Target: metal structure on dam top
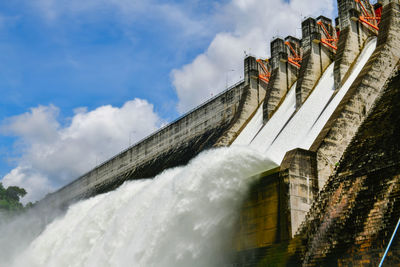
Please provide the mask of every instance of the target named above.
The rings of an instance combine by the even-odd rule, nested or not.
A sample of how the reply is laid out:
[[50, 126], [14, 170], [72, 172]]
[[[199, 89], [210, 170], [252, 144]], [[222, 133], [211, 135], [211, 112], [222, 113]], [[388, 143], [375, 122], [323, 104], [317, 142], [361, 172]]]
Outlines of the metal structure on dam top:
[[379, 29], [379, 25], [381, 20], [382, 6], [380, 3], [375, 4], [373, 7], [368, 0], [355, 0], [355, 1], [358, 5], [361, 11], [362, 15], [359, 16], [359, 20], [364, 24], [378, 31]]

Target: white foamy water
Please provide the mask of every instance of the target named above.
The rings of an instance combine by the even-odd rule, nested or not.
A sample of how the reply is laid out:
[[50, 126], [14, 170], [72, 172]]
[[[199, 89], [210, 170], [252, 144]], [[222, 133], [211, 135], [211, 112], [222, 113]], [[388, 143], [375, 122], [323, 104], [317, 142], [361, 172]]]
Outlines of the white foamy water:
[[240, 207], [252, 182], [257, 178], [253, 176], [277, 165], [249, 148], [238, 147], [236, 148], [225, 148], [203, 152], [186, 166], [168, 170], [152, 179], [127, 182], [116, 190], [72, 205], [65, 215], [47, 226], [43, 233], [34, 240], [27, 249], [18, 255], [11, 266], [23, 267], [52, 266], [60, 267], [67, 266], [92, 266], [96, 267], [121, 266], [221, 266], [229, 255], [228, 251], [232, 248], [232, 238]]

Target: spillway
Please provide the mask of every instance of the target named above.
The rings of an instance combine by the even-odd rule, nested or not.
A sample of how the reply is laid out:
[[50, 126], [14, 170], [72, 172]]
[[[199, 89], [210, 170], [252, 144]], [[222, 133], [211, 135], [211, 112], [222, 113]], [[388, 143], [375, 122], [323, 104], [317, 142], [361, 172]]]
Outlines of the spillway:
[[268, 167], [277, 166], [260, 154], [248, 148], [236, 148], [222, 148], [203, 152], [186, 166], [167, 170], [152, 179], [127, 182], [116, 190], [80, 202], [71, 206], [65, 216], [59, 218], [49, 225], [41, 235], [24, 251], [11, 262], [5, 263], [0, 258], [0, 266], [30, 267], [49, 266], [94, 266], [99, 267], [114, 266], [169, 266], [173, 267], [186, 266], [220, 266], [225, 261], [232, 243], [232, 234], [238, 218], [238, 211], [256, 174]]
[[[276, 135], [284, 126], [284, 125], [289, 119], [295, 111], [296, 107], [296, 97], [295, 92], [296, 84], [295, 82], [288, 92], [282, 103], [276, 112], [263, 128], [263, 120], [262, 105], [246, 127], [241, 133], [232, 145], [247, 145], [251, 143], [255, 146], [272, 142], [271, 138]], [[253, 140], [257, 134], [258, 137], [257, 140]]]
[[331, 64], [324, 73], [313, 91], [298, 111], [294, 113], [295, 103], [293, 87], [289, 92], [285, 100], [274, 115], [251, 142], [250, 146], [265, 154], [278, 164], [280, 164], [286, 152], [296, 148], [300, 148], [309, 149], [312, 144], [356, 78], [376, 48], [377, 38], [372, 38], [365, 46], [355, 64], [351, 74], [343, 85], [335, 93], [333, 71], [334, 63]]
[[262, 128], [263, 124], [263, 107], [261, 104], [260, 106], [257, 110], [256, 113], [250, 121], [234, 141], [231, 145], [245, 145], [249, 144], [260, 129]]
[[[290, 89], [287, 94], [284, 100], [275, 113], [272, 117], [262, 129], [260, 132], [254, 132], [253, 137], [250, 143], [251, 143], [253, 147], [266, 146], [273, 142], [273, 138], [279, 134], [279, 133], [284, 127], [287, 122], [296, 110], [296, 93], [295, 95], [296, 82]], [[257, 136], [255, 140], [255, 136]]]

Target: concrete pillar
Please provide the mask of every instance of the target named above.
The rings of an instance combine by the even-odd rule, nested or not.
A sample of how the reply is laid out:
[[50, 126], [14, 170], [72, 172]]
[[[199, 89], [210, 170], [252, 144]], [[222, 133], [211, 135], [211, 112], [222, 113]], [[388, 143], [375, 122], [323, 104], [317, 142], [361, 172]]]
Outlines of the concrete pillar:
[[356, 10], [356, 2], [353, 0], [339, 0], [337, 1], [339, 17], [339, 22], [342, 30], [347, 27], [350, 26], [350, 23], [352, 15], [351, 13], [354, 12], [351, 10]]
[[[254, 84], [254, 77], [257, 77], [256, 79], [258, 79], [258, 74], [259, 74], [258, 69], [258, 64], [255, 57], [249, 56], [247, 56], [244, 61], [244, 80], [246, 85], [250, 84], [252, 81], [252, 79]], [[253, 76], [253, 80], [252, 78]]]
[[260, 85], [258, 75], [259, 77], [258, 64], [255, 57], [249, 56], [244, 59], [244, 87], [242, 96], [236, 114], [232, 123], [228, 129], [221, 135], [214, 145], [214, 147], [228, 146], [232, 144], [232, 143], [245, 127], [257, 110], [265, 96], [265, 91]]
[[359, 22], [358, 20], [360, 13], [358, 6], [354, 0], [338, 0], [338, 7], [340, 31], [338, 46], [338, 48], [335, 59], [334, 74], [335, 88], [338, 88], [343, 83], [352, 64], [359, 54], [364, 45], [366, 39], [370, 36], [376, 34], [376, 31], [366, 27]]
[[252, 94], [257, 96], [253, 101], [257, 100], [256, 101], [258, 104], [264, 97], [264, 96], [262, 92], [260, 92], [259, 79], [259, 65], [257, 62], [256, 58], [252, 56], [249, 56], [245, 58], [244, 63], [244, 68], [245, 86], [249, 85], [249, 90], [252, 90]]
[[316, 23], [321, 20], [325, 25], [332, 24], [332, 21], [325, 17], [321, 16], [316, 19], [312, 18], [308, 18], [302, 22], [302, 43], [303, 57], [299, 73], [299, 78], [296, 87], [296, 106], [298, 109], [302, 105], [314, 88], [322, 74], [332, 61], [334, 53], [332, 49], [327, 47], [320, 42], [322, 34], [320, 26]]
[[287, 189], [287, 200], [281, 203], [287, 203], [287, 212], [281, 209], [280, 213], [288, 222], [287, 224], [289, 228], [289, 236], [293, 237], [307, 214], [315, 197], [318, 192], [318, 185], [317, 168], [316, 153], [314, 152], [302, 149], [295, 149], [287, 152], [282, 162], [280, 172], [280, 176]]
[[270, 46], [271, 52], [271, 66], [272, 70], [273, 70], [279, 67], [279, 62], [282, 60], [286, 60], [288, 55], [287, 56], [287, 51], [286, 47], [284, 43], [284, 40], [280, 38], [277, 38], [272, 41]]
[[275, 38], [271, 43], [271, 54], [270, 65], [272, 70], [271, 75], [270, 81], [267, 87], [266, 91], [266, 95], [263, 108], [263, 112], [264, 124], [271, 117], [288, 90], [293, 84], [296, 81], [298, 73], [298, 69], [290, 64], [289, 65], [287, 60], [288, 56], [288, 48], [285, 44], [285, 40], [279, 38]]
[[302, 46], [303, 52], [305, 52], [311, 49], [311, 43], [314, 39], [318, 39], [320, 38], [319, 31], [316, 19], [310, 17], [303, 21], [301, 27], [302, 25], [302, 40], [301, 44]]

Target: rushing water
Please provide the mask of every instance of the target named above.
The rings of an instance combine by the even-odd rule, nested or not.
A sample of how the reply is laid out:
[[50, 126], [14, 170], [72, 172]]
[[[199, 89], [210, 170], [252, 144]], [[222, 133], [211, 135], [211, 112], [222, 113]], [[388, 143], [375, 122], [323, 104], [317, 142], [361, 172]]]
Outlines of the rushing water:
[[233, 233], [236, 225], [241, 204], [252, 182], [256, 179], [255, 175], [276, 165], [254, 151], [247, 148], [236, 147], [219, 149], [203, 152], [186, 166], [167, 170], [152, 179], [127, 182], [114, 191], [91, 198], [72, 205], [64, 216], [57, 219], [46, 227], [44, 231], [26, 248], [20, 251], [6, 266], [55, 266], [59, 267], [68, 266], [175, 266], [221, 266], [227, 259], [232, 243]]

